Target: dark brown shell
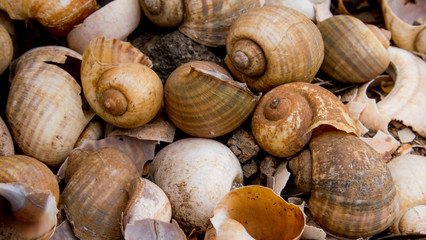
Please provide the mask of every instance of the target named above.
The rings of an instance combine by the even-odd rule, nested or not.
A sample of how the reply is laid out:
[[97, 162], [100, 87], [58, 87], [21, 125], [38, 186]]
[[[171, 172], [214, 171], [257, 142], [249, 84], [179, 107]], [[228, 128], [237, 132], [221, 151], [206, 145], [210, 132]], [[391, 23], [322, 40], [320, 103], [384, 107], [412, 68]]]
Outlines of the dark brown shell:
[[[394, 221], [399, 208], [394, 183], [389, 170], [379, 154], [359, 138], [350, 134], [334, 131], [325, 133], [313, 138], [310, 143], [310, 157], [300, 155], [289, 162], [289, 166], [296, 178], [296, 185], [306, 193], [310, 193], [308, 207], [315, 221], [330, 233], [347, 238], [364, 238], [378, 233], [389, 227]], [[307, 180], [311, 177], [310, 186]]]

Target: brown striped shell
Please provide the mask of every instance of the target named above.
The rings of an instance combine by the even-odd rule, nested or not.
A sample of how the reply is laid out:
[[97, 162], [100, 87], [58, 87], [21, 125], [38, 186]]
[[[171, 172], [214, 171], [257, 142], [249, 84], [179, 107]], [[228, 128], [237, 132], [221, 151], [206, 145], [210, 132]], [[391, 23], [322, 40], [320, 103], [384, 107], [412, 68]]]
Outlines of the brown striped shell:
[[254, 109], [258, 98], [245, 86], [233, 80], [227, 71], [218, 65], [212, 62], [202, 61], [194, 61], [182, 65], [173, 71], [167, 80], [165, 87], [165, 108], [169, 117], [176, 126], [183, 131], [193, 136], [211, 138], [223, 135], [230, 132], [235, 129], [245, 121]]
[[143, 11], [150, 21], [157, 25], [161, 27], [168, 27], [170, 28], [179, 26], [182, 23], [184, 14], [184, 0], [139, 0], [141, 7]]
[[[81, 97], [81, 88], [73, 76], [79, 74], [81, 55], [67, 48], [56, 46], [47, 46], [33, 49], [21, 56], [14, 67], [13, 78], [10, 89], [6, 109], [6, 114], [12, 135], [17, 145], [26, 155], [30, 155], [51, 166], [58, 166], [64, 161], [87, 124], [94, 115], [93, 111], [86, 111], [83, 105], [84, 101]], [[71, 68], [70, 73], [63, 69]]]
[[360, 20], [354, 17], [346, 15], [337, 15], [320, 22], [317, 26], [321, 33], [324, 43], [324, 60], [321, 66], [321, 71], [333, 79], [341, 82], [350, 83], [360, 83], [368, 81], [376, 77], [387, 69], [390, 62], [390, 55], [387, 49], [367, 26]]
[[2, 49], [2, 53], [0, 56], [0, 75], [7, 69], [13, 57], [13, 53], [14, 53], [13, 49], [13, 45], [11, 37], [6, 29], [0, 23], [0, 49]]
[[305, 227], [305, 217], [303, 211], [296, 205], [287, 203], [284, 199], [272, 191], [272, 189], [257, 185], [253, 185], [235, 189], [227, 193], [216, 206], [214, 210], [214, 216], [210, 219], [215, 229], [217, 240], [238, 239], [269, 239], [267, 240], [299, 239]]
[[350, 116], [346, 108], [335, 95], [326, 89], [313, 84], [300, 82], [284, 84], [273, 89], [263, 96], [259, 102], [253, 114], [252, 121], [252, 131], [255, 138], [260, 147], [271, 154], [280, 157], [287, 157], [292, 156], [302, 150], [309, 141], [314, 131], [320, 132], [335, 129], [358, 135], [358, 130], [354, 121]]
[[36, 159], [25, 155], [12, 155], [10, 156], [0, 156], [0, 186], [1, 206], [2, 212], [0, 220], [0, 235], [4, 239], [40, 239], [47, 240], [54, 232], [57, 220], [56, 215], [58, 211], [56, 206], [59, 201], [59, 186], [55, 176], [48, 167]]
[[312, 80], [319, 69], [323, 60], [324, 48], [321, 35], [317, 28], [308, 17], [297, 11], [283, 6], [263, 6], [265, 7], [251, 9], [246, 13], [238, 18], [231, 27], [228, 34], [226, 44], [227, 54], [225, 61], [231, 72], [239, 81], [246, 82], [249, 88], [253, 90], [264, 92], [284, 83], [293, 82], [309, 82]]
[[213, 0], [202, 1], [196, 0], [186, 0], [184, 4], [185, 11], [183, 23], [179, 27], [179, 31], [199, 43], [209, 46], [216, 46], [225, 45], [228, 32], [232, 24], [244, 13], [253, 8], [261, 7], [262, 5], [261, 0], [219, 0], [221, 1]]
[[305, 150], [289, 162], [289, 166], [295, 177], [296, 186], [306, 194], [310, 194], [308, 205], [309, 210], [316, 223], [323, 227], [327, 231], [338, 236], [348, 238], [365, 238], [381, 232], [390, 226], [394, 221], [399, 208], [394, 183], [390, 172], [380, 155], [358, 137], [343, 132], [331, 131], [313, 138], [309, 145], [309, 150]]
[[86, 151], [74, 150], [68, 159], [65, 175], [66, 186], [61, 196], [63, 202], [66, 215], [73, 227], [76, 237], [83, 239], [93, 238], [104, 239], [121, 239], [120, 221], [121, 216], [129, 200], [129, 195], [126, 190], [130, 182], [139, 175], [135, 165], [129, 157], [123, 152], [114, 148], [103, 148], [95, 151]]
[[106, 39], [103, 37], [97, 37], [90, 42], [83, 55], [81, 70], [81, 76], [83, 91], [86, 98], [89, 104], [98, 115], [107, 122], [113, 125], [124, 128], [133, 128], [138, 127], [148, 122], [154, 118], [160, 109], [163, 101], [163, 86], [161, 81], [157, 74], [151, 69], [152, 64], [148, 57], [143, 54], [129, 43], [114, 39]]
[[44, 26], [47, 30], [56, 35], [64, 36], [72, 29], [74, 25], [81, 23], [85, 17], [86, 17], [91, 13], [96, 10], [96, 0], [75, 0], [71, 1], [55, 0], [4, 0], [0, 2], [0, 9], [5, 10], [13, 20], [26, 20], [31, 18], [36, 20]]

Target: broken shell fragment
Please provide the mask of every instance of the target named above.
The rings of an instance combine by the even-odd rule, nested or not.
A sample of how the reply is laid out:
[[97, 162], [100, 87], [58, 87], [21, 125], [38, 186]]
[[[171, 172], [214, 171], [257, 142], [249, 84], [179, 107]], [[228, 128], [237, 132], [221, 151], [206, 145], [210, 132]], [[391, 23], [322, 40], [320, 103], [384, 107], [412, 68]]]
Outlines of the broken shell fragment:
[[188, 240], [184, 232], [179, 226], [175, 220], [170, 223], [157, 220], [153, 219], [142, 219], [144, 220], [139, 220], [132, 224], [128, 224], [125, 231], [124, 236], [125, 240], [140, 240], [142, 235], [144, 239], [161, 240]]
[[140, 22], [141, 12], [138, 0], [115, 0], [94, 12], [85, 19], [83, 23], [75, 26], [67, 35], [67, 41], [69, 48], [70, 48], [82, 54], [91, 40], [97, 37], [103, 36], [108, 39], [113, 38], [121, 40], [125, 40], [129, 34], [133, 32]]
[[269, 239], [271, 240], [278, 239], [282, 240], [287, 239], [299, 239], [305, 227], [305, 217], [303, 211], [295, 205], [288, 203], [270, 189], [262, 186], [254, 185], [235, 189], [226, 194], [216, 206], [214, 210], [214, 216], [210, 219], [216, 231], [216, 240], [239, 239]]
[[[387, 164], [390, 171], [396, 187], [397, 196], [399, 200], [400, 210], [395, 221], [390, 229], [395, 233], [408, 233], [412, 229], [422, 225], [426, 227], [426, 212], [424, 209], [426, 205], [426, 180], [425, 176], [426, 168], [426, 157], [417, 155], [404, 155], [395, 158]], [[423, 231], [426, 230], [423, 226]]]
[[256, 106], [258, 97], [247, 88], [245, 84], [234, 81], [226, 70], [215, 63], [206, 61], [194, 61], [182, 65], [173, 71], [167, 80], [165, 87], [165, 108], [170, 119], [181, 130], [193, 136], [211, 138], [221, 136], [232, 131], [242, 124], [250, 115]]
[[383, 15], [386, 27], [392, 34], [392, 41], [399, 47], [407, 50], [419, 52], [426, 55], [426, 27], [425, 16], [426, 1], [415, 1], [393, 0], [382, 0], [382, 5]]
[[56, 217], [58, 210], [56, 206], [59, 199], [59, 186], [53, 173], [48, 167], [36, 159], [28, 156], [20, 155], [13, 155], [9, 156], [0, 156], [0, 187], [1, 205], [2, 211], [0, 223], [0, 234], [2, 238], [11, 239], [33, 239], [48, 240], [52, 235], [55, 229], [57, 220]]
[[4, 119], [0, 118], [0, 156], [2, 156], [13, 155], [15, 152], [13, 140], [9, 130], [6, 124], [3, 120]]
[[195, 138], [188, 138], [176, 141], [170, 144], [159, 151], [155, 157], [149, 168], [151, 176], [156, 184], [165, 192], [169, 199], [172, 206], [173, 218], [177, 220], [183, 229], [190, 231], [194, 228], [200, 231], [204, 232], [209, 224], [209, 220], [213, 215], [213, 209], [223, 196], [230, 191], [234, 184], [239, 184], [243, 182], [243, 174], [239, 161], [229, 148], [225, 145], [217, 141], [211, 139]]
[[254, 112], [252, 120], [252, 129], [255, 139], [262, 149], [273, 155], [280, 157], [287, 157], [295, 154], [302, 150], [304, 146], [308, 143], [314, 130], [323, 131], [327, 131], [327, 128], [337, 129], [354, 134], [358, 134], [358, 130], [353, 120], [349, 115], [346, 108], [335, 95], [326, 89], [313, 84], [300, 82], [284, 84], [273, 89], [263, 96], [259, 102]]
[[[18, 147], [27, 155], [32, 156], [51, 166], [59, 166], [65, 159], [73, 148], [79, 136], [91, 119], [95, 114], [90, 110], [85, 109], [83, 105], [84, 101], [81, 96], [81, 88], [74, 76], [79, 74], [81, 55], [68, 48], [56, 46], [46, 46], [32, 49], [21, 56], [15, 64], [12, 75], [13, 76], [6, 107], [6, 114], [11, 133]], [[72, 69], [69, 73], [64, 69]]]

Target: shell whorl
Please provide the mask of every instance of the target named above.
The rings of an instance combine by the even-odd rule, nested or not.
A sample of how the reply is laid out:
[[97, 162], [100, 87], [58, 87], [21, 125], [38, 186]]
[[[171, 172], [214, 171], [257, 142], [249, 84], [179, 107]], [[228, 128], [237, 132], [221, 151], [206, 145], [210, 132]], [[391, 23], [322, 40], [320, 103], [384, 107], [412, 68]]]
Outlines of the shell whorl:
[[[231, 27], [228, 33], [226, 45], [227, 53], [225, 61], [230, 70], [235, 77], [242, 82], [246, 82], [249, 88], [256, 91], [265, 92], [281, 84], [291, 82], [307, 82], [311, 81], [320, 68], [324, 55], [324, 47], [320, 32], [310, 19], [295, 10], [281, 6], [263, 6], [265, 7], [251, 9], [239, 17]], [[241, 63], [237, 60], [244, 58], [242, 51], [247, 57], [249, 64]], [[247, 64], [251, 67], [244, 68]]]
[[163, 27], [167, 27], [171, 28], [179, 26], [182, 23], [184, 15], [184, 7], [183, 0], [139, 0], [141, 7], [143, 11], [150, 21], [159, 26]]

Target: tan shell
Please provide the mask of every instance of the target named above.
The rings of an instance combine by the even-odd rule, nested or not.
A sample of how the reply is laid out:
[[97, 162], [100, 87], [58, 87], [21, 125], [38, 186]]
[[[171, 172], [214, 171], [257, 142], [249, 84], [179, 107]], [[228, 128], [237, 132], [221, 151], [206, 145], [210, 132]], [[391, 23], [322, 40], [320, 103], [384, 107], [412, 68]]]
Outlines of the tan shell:
[[165, 147], [158, 152], [150, 166], [150, 175], [158, 186], [165, 192], [169, 199], [172, 206], [173, 218], [177, 220], [183, 229], [189, 232], [194, 228], [202, 232], [206, 231], [210, 219], [213, 215], [213, 210], [215, 206], [226, 193], [230, 191], [233, 184], [242, 183], [243, 179], [241, 166], [237, 158], [228, 147], [221, 143], [212, 139], [196, 138], [188, 138], [176, 141]]
[[[399, 201], [400, 206], [400, 210], [397, 215], [397, 217], [391, 228], [392, 232], [397, 233], [409, 233], [406, 231], [421, 222], [426, 223], [425, 213], [423, 210], [423, 220], [415, 218], [408, 212], [416, 206], [426, 205], [426, 179], [425, 175], [426, 171], [426, 157], [417, 155], [404, 155], [395, 158], [387, 164], [394, 180]], [[418, 213], [421, 213], [420, 209]]]
[[0, 118], [0, 156], [4, 156], [13, 155], [15, 152], [13, 140], [9, 130], [6, 124], [3, 120], [4, 119]]
[[259, 102], [253, 114], [252, 123], [252, 129], [255, 139], [262, 149], [273, 155], [280, 157], [286, 157], [291, 156], [301, 151], [311, 138], [315, 129], [318, 132], [336, 129], [354, 134], [358, 134], [358, 130], [355, 123], [348, 113], [346, 108], [334, 94], [322, 87], [308, 83], [287, 83], [273, 89], [263, 96]]
[[95, 238], [100, 239], [117, 239], [121, 238], [120, 222], [121, 216], [129, 200], [129, 195], [126, 190], [132, 179], [139, 177], [136, 167], [130, 158], [123, 152], [114, 148], [103, 148], [95, 151], [85, 151], [75, 150], [71, 152], [65, 174], [66, 186], [61, 196], [63, 202], [66, 215], [73, 227], [76, 237], [83, 239]]
[[[80, 55], [69, 49], [57, 46], [47, 46], [33, 49], [21, 56], [17, 62], [12, 75], [13, 79], [10, 89], [6, 109], [6, 114], [12, 135], [18, 147], [27, 155], [32, 156], [49, 165], [54, 166], [60, 165], [69, 154], [81, 133], [95, 113], [83, 110], [83, 101], [80, 94], [82, 89], [73, 76], [78, 74]], [[60, 67], [69, 68], [75, 71], [69, 73]]]
[[121, 40], [125, 40], [129, 34], [133, 32], [140, 23], [141, 16], [141, 12], [138, 0], [115, 0], [94, 12], [85, 19], [83, 23], [76, 25], [74, 29], [69, 32], [67, 36], [68, 47], [82, 54], [90, 41], [96, 37], [103, 36], [107, 38], [115, 38]]
[[153, 219], [144, 219], [139, 221], [134, 224], [128, 224], [124, 235], [126, 240], [140, 240], [142, 235], [145, 239], [166, 240], [188, 240], [185, 234], [179, 226], [176, 221], [172, 219], [172, 223], [157, 220]]
[[161, 27], [167, 27], [171, 28], [179, 26], [182, 23], [184, 14], [184, 0], [139, 0], [142, 9], [144, 13], [150, 21], [157, 25]]
[[73, 26], [81, 22], [86, 17], [96, 9], [96, 0], [75, 0], [71, 1], [55, 0], [4, 0], [0, 2], [0, 8], [6, 11], [13, 20], [26, 20], [30, 18], [34, 19], [41, 23], [47, 30], [56, 35], [64, 36], [70, 31]]
[[13, 50], [13, 45], [11, 37], [6, 29], [0, 24], [0, 49], [2, 49], [2, 53], [0, 57], [0, 75], [7, 69], [13, 57], [14, 49]]
[[[426, 54], [426, 21], [425, 23], [426, 16], [425, 11], [426, 5], [426, 1], [415, 1], [415, 4], [411, 1], [397, 0], [382, 0], [382, 5], [383, 15], [386, 27], [392, 34], [392, 40], [397, 46], [401, 48]], [[415, 24], [416, 20], [420, 20], [420, 25]]]
[[316, 24], [321, 33], [324, 43], [324, 60], [321, 66], [321, 71], [333, 79], [341, 82], [350, 83], [359, 83], [366, 82], [376, 77], [387, 69], [390, 61], [390, 56], [388, 51], [374, 34], [362, 21], [354, 17], [347, 15], [336, 15]]
[[182, 65], [173, 71], [167, 80], [165, 87], [165, 108], [169, 117], [176, 126], [183, 131], [193, 136], [211, 138], [221, 136], [232, 131], [242, 124], [249, 116], [255, 108], [258, 97], [251, 92], [246, 86], [234, 81], [226, 70], [213, 62], [201, 61], [194, 61]]
[[261, 8], [250, 9], [247, 13], [239, 17], [232, 26], [229, 31], [226, 44], [227, 54], [225, 61], [231, 72], [239, 81], [246, 82], [250, 89], [258, 91], [265, 92], [281, 84], [291, 82], [310, 82], [319, 70], [324, 56], [324, 47], [321, 35], [317, 28], [308, 17], [297, 11], [283, 6], [265, 6]]
[[308, 205], [309, 211], [316, 223], [332, 234], [347, 238], [365, 238], [381, 232], [390, 226], [395, 219], [399, 209], [395, 186], [390, 171], [378, 153], [357, 137], [344, 132], [331, 131], [322, 134], [312, 139], [309, 145], [310, 150], [305, 150], [299, 155], [291, 160], [288, 165], [295, 176], [295, 181], [298, 188], [306, 194], [310, 194]]
[[103, 129], [102, 125], [100, 121], [94, 120], [96, 121], [91, 121], [86, 127], [86, 129], [82, 132], [77, 141], [75, 144], [75, 148], [79, 147], [87, 140], [97, 140], [102, 138], [103, 136]]
[[214, 217], [210, 219], [216, 230], [216, 240], [239, 239], [266, 239], [270, 240], [299, 239], [305, 227], [305, 217], [303, 211], [295, 205], [287, 203], [283, 198], [276, 194], [271, 189], [258, 185], [253, 185], [235, 189], [226, 194], [216, 206], [214, 210]]
[[148, 122], [154, 118], [160, 109], [163, 101], [163, 86], [161, 81], [157, 74], [151, 69], [152, 65], [151, 61], [142, 53], [136, 48], [129, 43], [114, 39], [106, 39], [103, 37], [97, 37], [90, 42], [83, 55], [81, 74], [82, 83], [84, 94], [89, 104], [98, 115], [107, 122], [113, 125], [124, 128], [131, 128], [138, 127]]
[[56, 215], [58, 211], [56, 207], [59, 200], [59, 186], [53, 173], [48, 167], [36, 159], [22, 155], [13, 155], [9, 156], [0, 156], [0, 194], [2, 199], [9, 202], [2, 201], [2, 217], [0, 221], [0, 235], [6, 239], [41, 239], [46, 240], [50, 238], [54, 231], [56, 226]]
[[204, 1], [194, 0], [185, 0], [184, 5], [184, 18], [183, 22], [179, 27], [179, 31], [197, 42], [205, 45], [214, 47], [226, 44], [227, 34], [232, 24], [244, 13], [253, 8], [257, 8], [262, 6], [261, 0], [229, 0], [225, 1], [209, 0]]

